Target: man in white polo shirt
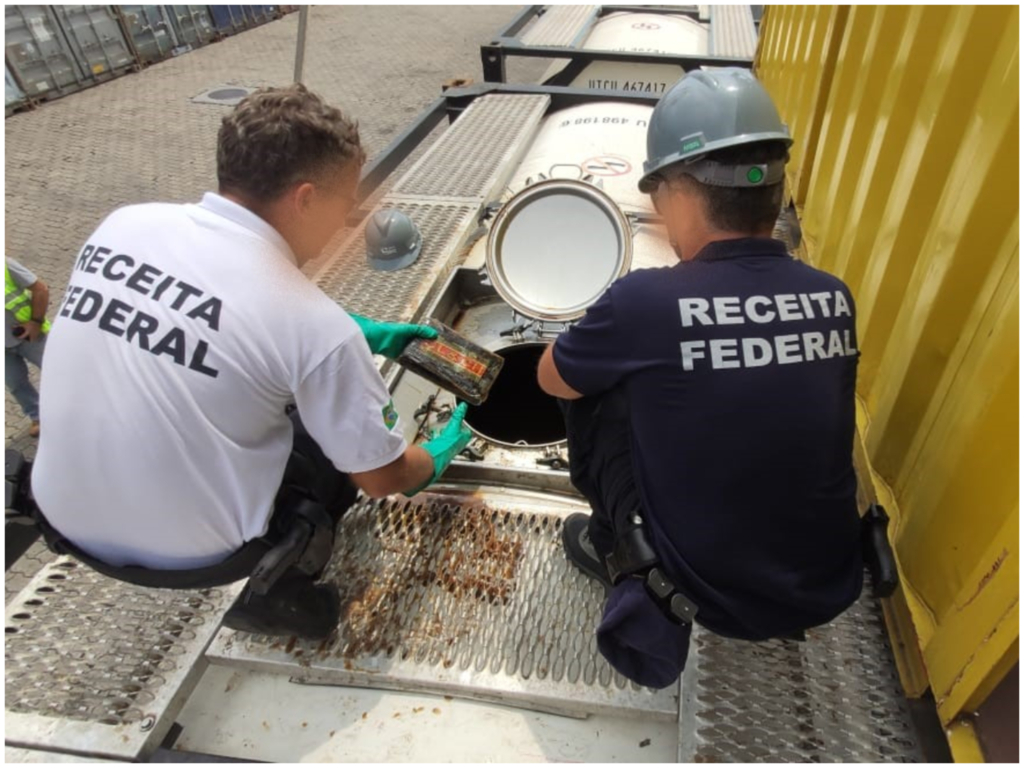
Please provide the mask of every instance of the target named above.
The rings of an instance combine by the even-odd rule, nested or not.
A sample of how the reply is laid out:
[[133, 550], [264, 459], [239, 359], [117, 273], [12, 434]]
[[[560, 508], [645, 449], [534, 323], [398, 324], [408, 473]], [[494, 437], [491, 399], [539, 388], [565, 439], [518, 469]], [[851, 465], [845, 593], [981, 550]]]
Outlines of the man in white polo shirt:
[[[436, 333], [430, 328], [353, 319], [305, 277], [299, 267], [318, 255], [343, 224], [352, 208], [364, 155], [355, 124], [300, 85], [254, 93], [224, 119], [217, 141], [218, 194], [207, 193], [200, 204], [143, 204], [115, 210], [92, 234], [77, 257], [49, 339], [40, 405], [48, 427], [39, 448], [31, 482], [48, 537], [110, 575], [157, 586], [209, 586], [249, 576], [258, 560], [293, 529], [292, 509], [319, 505], [334, 525], [360, 489], [373, 497], [419, 490], [435, 480], [470, 438], [458, 410], [445, 432], [423, 448], [408, 446], [371, 352], [396, 356], [410, 339]], [[267, 589], [247, 589], [225, 622], [250, 631], [323, 638], [338, 623], [337, 589], [313, 583], [323, 562], [302, 569], [300, 561]], [[301, 419], [285, 410], [294, 402]]]

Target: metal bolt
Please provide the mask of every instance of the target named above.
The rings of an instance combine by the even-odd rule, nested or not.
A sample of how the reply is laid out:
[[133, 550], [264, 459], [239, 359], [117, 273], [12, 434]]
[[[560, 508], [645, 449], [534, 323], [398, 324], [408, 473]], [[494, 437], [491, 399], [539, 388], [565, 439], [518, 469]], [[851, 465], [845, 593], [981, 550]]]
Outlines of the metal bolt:
[[156, 720], [155, 715], [148, 715], [140, 722], [140, 730], [144, 732], [151, 730], [155, 726]]

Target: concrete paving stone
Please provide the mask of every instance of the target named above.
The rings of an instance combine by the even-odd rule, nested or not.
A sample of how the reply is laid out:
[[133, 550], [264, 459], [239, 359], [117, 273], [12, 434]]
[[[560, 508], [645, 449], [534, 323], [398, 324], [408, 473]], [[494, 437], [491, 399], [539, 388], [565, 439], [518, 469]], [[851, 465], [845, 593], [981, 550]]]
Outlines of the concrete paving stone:
[[55, 559], [56, 555], [49, 551], [40, 539], [31, 545], [22, 556], [5, 574], [5, 605], [11, 601], [28, 583], [43, 566]]
[[[215, 143], [217, 128], [228, 107], [192, 103], [190, 99], [207, 88], [224, 84], [255, 86], [285, 85], [292, 80], [299, 13], [292, 13], [281, 19], [7, 119], [5, 123], [5, 251], [31, 268], [50, 285], [53, 308], [65, 290], [74, 256], [93, 229], [111, 210], [124, 205], [152, 201], [191, 202], [215, 186]], [[362, 138], [371, 157], [382, 148], [438, 94], [442, 83], [455, 76], [482, 80], [478, 48], [519, 11], [517, 6], [315, 6], [310, 9], [304, 77], [307, 86], [358, 119]], [[5, 443], [34, 455], [35, 441], [27, 437], [28, 421], [8, 394], [5, 403]], [[549, 62], [535, 60], [510, 61], [509, 79], [535, 83]], [[20, 578], [31, 578], [24, 568], [38, 564], [26, 555], [6, 574], [7, 599]]]

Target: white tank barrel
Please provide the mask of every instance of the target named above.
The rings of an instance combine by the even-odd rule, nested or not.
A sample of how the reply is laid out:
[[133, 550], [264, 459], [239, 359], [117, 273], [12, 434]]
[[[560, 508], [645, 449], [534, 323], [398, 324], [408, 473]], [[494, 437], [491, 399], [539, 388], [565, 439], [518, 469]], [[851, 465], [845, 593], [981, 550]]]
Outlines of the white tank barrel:
[[[584, 50], [591, 50], [705, 56], [709, 49], [709, 27], [687, 16], [658, 13], [617, 12], [597, 20], [580, 46]], [[683, 75], [683, 68], [674, 65], [619, 62], [592, 62], [569, 84], [575, 87], [663, 94]], [[556, 62], [542, 79], [546, 82], [565, 68], [564, 62]]]
[[587, 179], [602, 189], [626, 212], [650, 211], [651, 207], [649, 197], [640, 193], [637, 188], [645, 155], [647, 125], [653, 110], [651, 106], [611, 102], [594, 102], [557, 111], [546, 117], [528, 151], [513, 174], [509, 186], [516, 193], [530, 182], [546, 178]]

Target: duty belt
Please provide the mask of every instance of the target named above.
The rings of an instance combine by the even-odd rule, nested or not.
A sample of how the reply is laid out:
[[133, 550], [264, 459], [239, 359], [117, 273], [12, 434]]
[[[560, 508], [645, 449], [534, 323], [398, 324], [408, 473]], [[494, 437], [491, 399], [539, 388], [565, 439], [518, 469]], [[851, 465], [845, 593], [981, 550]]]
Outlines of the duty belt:
[[680, 625], [691, 624], [698, 612], [697, 605], [680, 590], [665, 573], [653, 548], [648, 541], [641, 516], [636, 511], [629, 515], [629, 528], [617, 533], [613, 552], [605, 558], [605, 563], [614, 586], [626, 578], [636, 578], [642, 580], [647, 593], [669, 619]]

